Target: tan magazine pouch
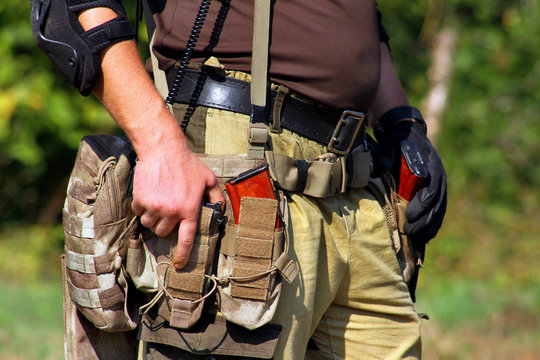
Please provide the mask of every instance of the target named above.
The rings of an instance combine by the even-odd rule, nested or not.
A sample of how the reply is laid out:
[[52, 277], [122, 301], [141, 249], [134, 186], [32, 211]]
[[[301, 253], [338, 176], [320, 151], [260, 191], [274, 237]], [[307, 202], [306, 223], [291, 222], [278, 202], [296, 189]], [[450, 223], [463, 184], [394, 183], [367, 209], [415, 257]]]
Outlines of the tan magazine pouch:
[[203, 312], [205, 301], [215, 289], [215, 280], [211, 278], [214, 268], [213, 262], [216, 245], [219, 237], [219, 224], [221, 220], [213, 210], [207, 207], [203, 206], [200, 213], [198, 229], [187, 265], [182, 270], [176, 270], [172, 262], [176, 248], [177, 240], [175, 235], [170, 241], [170, 260], [163, 266], [166, 266], [164, 296], [160, 304], [158, 314], [170, 322], [171, 327], [186, 329], [194, 325], [200, 318]]
[[[285, 198], [282, 194], [280, 201], [280, 211], [278, 211], [278, 200], [270, 199], [242, 197], [238, 225], [229, 223], [226, 227], [220, 250], [217, 276], [220, 281], [218, 285], [220, 310], [226, 319], [249, 329], [255, 329], [269, 322], [275, 313], [281, 290], [281, 277], [290, 282], [295, 278], [298, 272], [295, 263], [287, 256], [288, 244], [283, 226], [287, 223]], [[285, 217], [279, 220], [281, 228], [276, 228], [276, 221], [279, 213]]]

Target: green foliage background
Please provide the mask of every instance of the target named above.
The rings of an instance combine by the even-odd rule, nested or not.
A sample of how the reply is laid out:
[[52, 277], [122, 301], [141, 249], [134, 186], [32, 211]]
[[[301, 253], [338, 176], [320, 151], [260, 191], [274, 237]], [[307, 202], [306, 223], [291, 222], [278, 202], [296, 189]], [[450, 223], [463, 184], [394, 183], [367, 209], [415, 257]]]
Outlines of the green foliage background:
[[[437, 32], [447, 27], [457, 32], [449, 99], [437, 140], [437, 146], [447, 169], [449, 185], [449, 206], [446, 220], [438, 237], [430, 243], [418, 290], [418, 311], [431, 313], [433, 319], [425, 325], [427, 358], [447, 359], [488, 358], [538, 358], [540, 347], [540, 269], [539, 265], [540, 201], [540, 120], [540, 6], [538, 0], [402, 0], [378, 1], [391, 42], [396, 68], [412, 103], [420, 106], [430, 86], [426, 73], [430, 63], [430, 51]], [[62, 250], [63, 242], [59, 216], [66, 182], [80, 138], [86, 134], [119, 132], [114, 122], [93, 97], [84, 98], [65, 84], [35, 45], [30, 31], [28, 2], [1, 0], [0, 5], [0, 193], [0, 278], [6, 289], [13, 289], [13, 282], [25, 284], [58, 283], [58, 256]], [[14, 318], [0, 315], [0, 349], [15, 337], [24, 337], [24, 331], [10, 331]], [[18, 351], [12, 349], [6, 358], [19, 358]]]

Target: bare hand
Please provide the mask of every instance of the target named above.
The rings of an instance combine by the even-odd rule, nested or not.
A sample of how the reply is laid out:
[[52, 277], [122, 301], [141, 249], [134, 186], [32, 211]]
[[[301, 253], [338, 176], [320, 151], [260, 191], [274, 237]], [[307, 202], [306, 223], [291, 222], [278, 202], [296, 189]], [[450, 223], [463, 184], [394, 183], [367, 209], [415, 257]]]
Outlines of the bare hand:
[[191, 151], [178, 147], [172, 149], [162, 146], [163, 150], [157, 149], [139, 159], [135, 170], [132, 209], [140, 217], [142, 225], [152, 230], [156, 235], [164, 237], [170, 234], [178, 223], [178, 242], [173, 262], [176, 269], [181, 269], [186, 265], [191, 251], [198, 224], [198, 217], [202, 200], [205, 196], [208, 201], [225, 203], [225, 199], [219, 187], [216, 177]]

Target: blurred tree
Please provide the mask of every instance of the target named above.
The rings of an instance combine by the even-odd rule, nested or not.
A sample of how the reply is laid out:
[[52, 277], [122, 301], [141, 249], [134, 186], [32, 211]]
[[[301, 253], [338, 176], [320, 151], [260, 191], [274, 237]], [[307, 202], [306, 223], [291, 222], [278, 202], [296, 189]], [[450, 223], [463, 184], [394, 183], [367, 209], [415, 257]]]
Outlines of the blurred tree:
[[533, 192], [537, 201], [540, 182], [540, 169], [537, 165], [537, 154], [540, 149], [540, 124], [537, 120], [540, 103], [540, 89], [538, 85], [540, 78], [540, 38], [534, 35], [540, 31], [540, 14], [537, 0], [496, 1], [487, 6], [481, 6], [475, 1], [457, 0], [449, 2], [449, 10], [452, 15], [448, 21], [465, 25], [458, 40], [459, 51], [455, 59], [455, 74], [451, 101], [454, 105], [447, 113], [445, 147], [449, 157], [448, 165], [450, 169], [462, 175], [458, 187], [468, 186], [477, 187], [481, 184], [484, 201], [501, 206], [510, 206], [515, 209], [525, 206], [533, 194], [525, 195]]
[[540, 215], [537, 204], [540, 200], [540, 168], [537, 161], [540, 148], [540, 122], [538, 118], [540, 107], [540, 53], [540, 13], [538, 0], [496, 0], [488, 2], [479, 2], [475, 0], [434, 0], [412, 1], [378, 1], [389, 36], [397, 70], [412, 104], [421, 105], [431, 85], [427, 71], [430, 60], [430, 52], [438, 46], [438, 35], [449, 29], [456, 35], [451, 66], [453, 71], [448, 79], [448, 95], [446, 109], [442, 115], [437, 145], [445, 163], [449, 177], [449, 209], [442, 231], [430, 246], [428, 260], [441, 274], [461, 276], [465, 274], [491, 280], [500, 286], [535, 281], [540, 274], [537, 266], [532, 266], [532, 259], [540, 256], [540, 247], [534, 243], [540, 234], [540, 228], [536, 220]]

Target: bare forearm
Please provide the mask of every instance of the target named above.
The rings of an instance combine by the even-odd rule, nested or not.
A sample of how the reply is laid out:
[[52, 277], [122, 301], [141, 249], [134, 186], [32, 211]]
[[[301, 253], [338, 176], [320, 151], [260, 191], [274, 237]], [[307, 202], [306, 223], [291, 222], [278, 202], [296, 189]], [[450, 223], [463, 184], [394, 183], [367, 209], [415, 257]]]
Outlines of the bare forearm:
[[[125, 41], [116, 44], [102, 51], [100, 55], [102, 72], [93, 90], [95, 95], [104, 105], [132, 141], [139, 157], [144, 157], [146, 153], [155, 149], [157, 144], [162, 144], [172, 142], [187, 147], [183, 134], [155, 88], [139, 57], [135, 41]], [[85, 29], [89, 29], [117, 16], [112, 10], [105, 8], [96, 8], [81, 13], [79, 19]]]
[[103, 54], [102, 67], [103, 75], [95, 88], [95, 93], [130, 138], [140, 156], [156, 147], [156, 145], [171, 141], [185, 145], [186, 143], [182, 132], [175, 120], [166, 107], [145, 70], [139, 58], [135, 44], [131, 42], [124, 42], [110, 48]]

